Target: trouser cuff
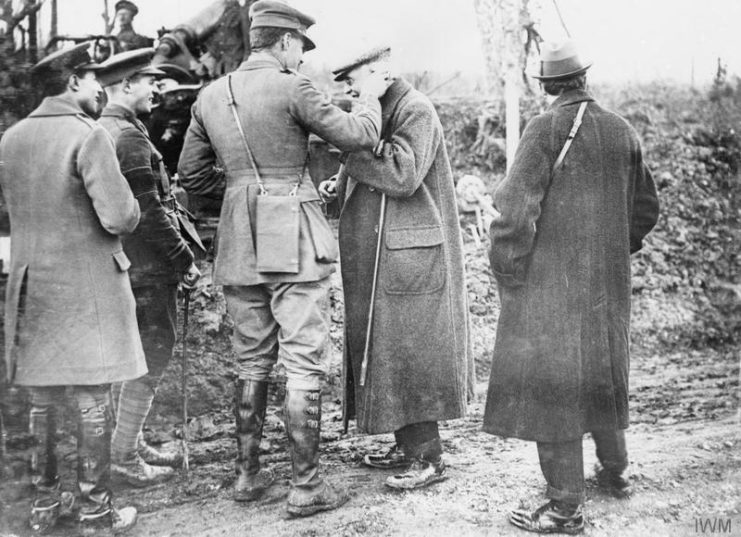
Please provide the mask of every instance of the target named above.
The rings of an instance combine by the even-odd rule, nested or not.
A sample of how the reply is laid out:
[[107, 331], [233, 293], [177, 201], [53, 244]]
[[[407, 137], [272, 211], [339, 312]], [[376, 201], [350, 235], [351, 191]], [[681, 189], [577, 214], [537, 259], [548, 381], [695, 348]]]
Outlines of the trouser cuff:
[[297, 379], [288, 377], [286, 381], [286, 389], [289, 390], [318, 391], [322, 389], [324, 383], [322, 377], [310, 377], [303, 379]]
[[583, 503], [585, 499], [585, 495], [584, 491], [578, 492], [573, 492], [557, 489], [547, 484], [546, 497], [552, 500], [574, 505], [579, 505]]

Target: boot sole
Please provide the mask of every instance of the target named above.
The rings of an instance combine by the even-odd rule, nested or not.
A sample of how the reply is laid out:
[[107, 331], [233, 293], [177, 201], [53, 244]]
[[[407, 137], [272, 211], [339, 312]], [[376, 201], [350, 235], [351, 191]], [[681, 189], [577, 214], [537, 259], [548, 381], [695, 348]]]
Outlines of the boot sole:
[[306, 517], [321, 512], [335, 509], [343, 505], [348, 502], [350, 498], [348, 495], [339, 499], [335, 503], [330, 504], [303, 506], [294, 506], [288, 505], [287, 510], [288, 514], [293, 517]]
[[440, 475], [442, 476], [437, 476], [422, 483], [413, 484], [409, 484], [397, 483], [386, 481], [385, 484], [388, 487], [397, 490], [412, 490], [422, 488], [448, 479], [448, 475]]

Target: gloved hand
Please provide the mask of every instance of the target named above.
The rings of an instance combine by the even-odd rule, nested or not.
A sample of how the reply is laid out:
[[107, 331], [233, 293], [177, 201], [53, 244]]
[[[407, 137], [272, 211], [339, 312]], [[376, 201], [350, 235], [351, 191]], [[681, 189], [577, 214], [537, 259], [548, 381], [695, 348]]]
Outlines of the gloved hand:
[[191, 289], [195, 288], [197, 282], [200, 278], [201, 274], [199, 270], [195, 264], [191, 264], [189, 268], [182, 274], [181, 284], [184, 289]]

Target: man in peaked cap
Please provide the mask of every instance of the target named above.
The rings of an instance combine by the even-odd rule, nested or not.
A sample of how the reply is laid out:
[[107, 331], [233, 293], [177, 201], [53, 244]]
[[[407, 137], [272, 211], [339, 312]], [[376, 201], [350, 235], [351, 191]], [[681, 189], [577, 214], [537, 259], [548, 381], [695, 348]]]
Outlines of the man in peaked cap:
[[[91, 63], [89, 42], [47, 56], [32, 69], [32, 77], [42, 88], [46, 98], [29, 116], [9, 129], [0, 140], [0, 183], [10, 214], [12, 250], [5, 308], [6, 357], [10, 381], [28, 388], [31, 396], [30, 431], [35, 440], [31, 458], [31, 469], [36, 495], [32, 508], [31, 525], [35, 532], [48, 532], [59, 516], [76, 512], [84, 530], [100, 534], [127, 529], [136, 522], [136, 509], [113, 510], [110, 480], [110, 445], [112, 420], [109, 384], [134, 379], [147, 372], [136, 322], [134, 299], [128, 277], [129, 263], [118, 236], [131, 232], [139, 222], [140, 210], [120, 170], [109, 134], [93, 120], [100, 112], [102, 90], [95, 77], [100, 66]], [[79, 501], [71, 491], [63, 491], [57, 472], [56, 443], [57, 410], [71, 385], [78, 411], [77, 482]]]
[[[341, 205], [339, 237], [345, 308], [346, 416], [355, 415], [359, 430], [372, 434], [395, 432], [396, 445], [388, 454], [364, 456], [365, 465], [378, 468], [404, 468], [400, 473], [385, 480], [388, 487], [399, 489], [418, 489], [447, 478], [437, 422], [462, 417], [466, 408], [469, 382], [473, 381], [473, 364], [468, 343], [468, 328], [463, 256], [454, 185], [440, 121], [430, 100], [400, 77], [388, 76], [387, 89], [381, 99], [383, 122], [381, 141], [375, 149], [348, 153], [341, 176], [319, 186], [324, 195], [338, 192]], [[389, 72], [390, 47], [379, 45], [352, 56], [333, 71], [336, 81], [346, 81], [349, 93], [356, 96], [358, 86], [375, 71]], [[368, 330], [372, 295], [372, 330]], [[376, 251], [380, 246], [382, 253], [376, 267]]]
[[130, 485], [140, 487], [161, 482], [175, 475], [172, 466], [181, 465], [182, 455], [162, 453], [147, 445], [142, 438], [142, 428], [152, 404], [159, 381], [171, 359], [176, 337], [177, 308], [176, 303], [178, 282], [188, 286], [194, 285], [200, 274], [194, 263], [194, 254], [180, 232], [177, 220], [173, 219], [174, 210], [169, 178], [159, 153], [152, 143], [145, 126], [136, 116], [151, 113], [158, 76], [165, 74], [150, 64], [155, 50], [150, 48], [124, 52], [113, 56], [103, 63], [100, 78], [108, 93], [109, 101], [99, 122], [112, 135], [121, 170], [137, 200], [141, 211], [141, 220], [135, 231], [123, 240], [124, 251], [133, 263], [129, 272], [136, 302], [138, 324], [149, 372], [143, 377], [123, 382], [117, 407], [118, 415], [112, 441], [112, 470], [114, 477], [124, 480]]
[[[267, 400], [269, 374], [278, 359], [285, 365], [287, 378], [284, 414], [293, 468], [293, 476], [286, 506], [290, 515], [303, 516], [338, 507], [349, 499], [345, 491], [328, 483], [320, 474], [319, 447], [321, 420], [321, 390], [328, 371], [328, 290], [338, 251], [331, 230], [322, 213], [319, 196], [307, 172], [308, 137], [311, 132], [345, 151], [373, 148], [377, 143], [382, 118], [378, 96], [386, 87], [381, 76], [371, 77], [360, 90], [360, 98], [352, 114], [339, 109], [305, 77], [297, 72], [304, 52], [315, 47], [305, 32], [314, 19], [284, 3], [270, 0], [261, 0], [251, 5], [251, 56], [234, 72], [204, 88], [194, 106], [178, 167], [186, 191], [204, 195], [219, 185], [222, 176], [215, 172], [217, 157], [227, 179], [219, 227], [213, 283], [223, 286], [228, 311], [235, 323], [233, 342], [239, 366], [236, 392], [237, 448], [235, 501], [257, 500], [275, 478], [270, 470], [261, 467], [258, 455]], [[282, 207], [271, 210], [262, 207], [278, 204]]]
[[133, 27], [133, 20], [139, 11], [137, 6], [129, 0], [120, 0], [115, 5], [115, 21], [119, 28], [119, 32], [116, 36], [118, 42], [118, 46], [115, 52], [121, 52], [144, 48], [153, 47], [154, 39], [136, 33]]
[[525, 530], [540, 533], [578, 533], [583, 531], [584, 475], [582, 445], [583, 434], [590, 433], [597, 447], [597, 482], [616, 497], [626, 497], [631, 486], [624, 476], [628, 463], [624, 431], [628, 424], [629, 323], [630, 315], [630, 255], [642, 248], [642, 240], [657, 222], [659, 205], [652, 177], [643, 160], [638, 135], [625, 120], [601, 107], [586, 90], [586, 72], [590, 65], [582, 60], [573, 41], [542, 44], [540, 71], [535, 75], [548, 95], [557, 97], [548, 110], [532, 119], [523, 133], [511, 170], [494, 194], [494, 204], [499, 213], [490, 226], [490, 264], [498, 282], [502, 307], [498, 323], [483, 430], [496, 435], [535, 441], [550, 501], [532, 512], [517, 510], [510, 513], [509, 522]]

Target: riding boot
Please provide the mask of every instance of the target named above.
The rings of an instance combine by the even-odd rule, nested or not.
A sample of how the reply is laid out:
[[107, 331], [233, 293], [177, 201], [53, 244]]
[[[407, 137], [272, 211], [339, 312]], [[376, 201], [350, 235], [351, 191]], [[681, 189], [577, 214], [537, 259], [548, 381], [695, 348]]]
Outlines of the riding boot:
[[56, 427], [57, 407], [53, 404], [44, 403], [36, 401], [31, 408], [29, 422], [29, 428], [33, 443], [31, 450], [30, 467], [31, 480], [35, 490], [35, 498], [32, 505], [30, 523], [32, 531], [37, 534], [45, 534], [55, 526], [60, 515], [61, 507], [57, 461], [55, 452], [56, 442]]
[[334, 509], [345, 503], [350, 498], [345, 490], [331, 485], [319, 475], [319, 450], [321, 415], [321, 392], [317, 390], [298, 390], [289, 388], [286, 393], [284, 412], [286, 427], [293, 470], [293, 476], [287, 509], [289, 514], [295, 516], [308, 516], [321, 511]]
[[106, 402], [100, 402], [93, 406], [80, 405], [80, 420], [78, 426], [78, 462], [77, 473], [81, 504], [79, 514], [79, 519], [82, 532], [87, 535], [103, 535], [122, 532], [133, 526], [136, 520], [136, 511], [132, 506], [117, 511], [113, 508], [110, 481], [112, 420], [110, 404]]
[[253, 501], [259, 498], [262, 494], [274, 481], [274, 473], [268, 469], [261, 469], [259, 458], [259, 449], [262, 435], [267, 403], [268, 381], [243, 380], [239, 379], [236, 385], [235, 411], [237, 438], [237, 455], [236, 464], [237, 480], [235, 484], [234, 495], [234, 501]]

